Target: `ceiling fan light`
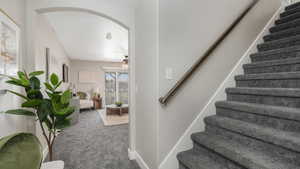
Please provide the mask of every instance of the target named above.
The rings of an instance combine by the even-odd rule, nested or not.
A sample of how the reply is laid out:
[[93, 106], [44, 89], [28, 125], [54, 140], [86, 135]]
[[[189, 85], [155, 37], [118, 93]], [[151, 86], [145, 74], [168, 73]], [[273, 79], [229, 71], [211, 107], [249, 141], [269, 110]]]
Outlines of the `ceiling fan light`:
[[123, 56], [125, 57], [122, 62], [124, 63], [122, 64], [128, 64], [128, 56], [126, 55], [127, 56]]

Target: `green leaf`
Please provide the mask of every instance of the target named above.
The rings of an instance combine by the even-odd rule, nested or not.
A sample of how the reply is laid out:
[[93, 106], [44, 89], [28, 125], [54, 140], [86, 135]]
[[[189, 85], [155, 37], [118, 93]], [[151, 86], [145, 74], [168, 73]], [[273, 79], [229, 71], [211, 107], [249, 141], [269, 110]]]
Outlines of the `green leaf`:
[[53, 97], [53, 94], [47, 91], [46, 92], [47, 94], [50, 99]]
[[37, 110], [37, 114], [40, 120], [43, 121], [46, 119], [47, 119], [47, 117], [53, 114], [53, 109], [52, 107], [51, 100], [48, 99], [44, 99], [40, 105], [39, 106]]
[[49, 130], [51, 130], [53, 127], [52, 122], [47, 118], [45, 118], [43, 122], [45, 123]]
[[27, 97], [31, 99], [43, 99], [43, 96], [41, 92], [39, 91], [41, 90], [36, 89], [32, 89], [27, 92]]
[[20, 71], [17, 72], [19, 78], [22, 79], [22, 78], [28, 80], [26, 77], [25, 73]]
[[25, 96], [19, 93], [9, 90], [7, 90], [7, 91], [20, 97], [26, 100], [28, 100], [30, 99]]
[[31, 99], [33, 100], [29, 100], [23, 103], [22, 106], [22, 107], [33, 108], [37, 107], [38, 106], [42, 103], [42, 100], [36, 99]]
[[21, 85], [28, 86], [29, 86], [29, 82], [28, 78], [27, 78], [25, 73], [20, 71], [17, 72], [17, 73], [21, 83], [23, 84]]
[[12, 110], [9, 110], [3, 113], [9, 114], [20, 115], [30, 116], [34, 116], [36, 115], [32, 112], [27, 110], [21, 109], [16, 109]]
[[54, 112], [55, 113], [60, 112], [63, 108], [64, 110], [65, 106], [59, 102], [56, 102], [54, 98], [57, 96], [53, 96], [52, 99], [51, 99]]
[[32, 76], [34, 77], [31, 77], [29, 81], [30, 81], [30, 87], [33, 89], [40, 89], [40, 80], [36, 77]]
[[58, 84], [59, 80], [58, 76], [56, 74], [52, 73], [50, 77], [50, 81], [53, 86], [56, 86]]
[[70, 119], [64, 119], [66, 118], [62, 119], [59, 119], [59, 117], [56, 121], [55, 126], [57, 129], [63, 129], [70, 126], [71, 124], [71, 123]]
[[61, 81], [54, 87], [54, 91], [55, 90], [61, 85], [63, 81]]
[[46, 81], [44, 84], [47, 89], [51, 91], [54, 91], [53, 87], [48, 83]]
[[44, 71], [34, 71], [36, 72], [32, 72], [28, 75], [31, 77], [34, 76], [38, 76], [44, 74]]
[[21, 80], [17, 79], [12, 79], [7, 81], [6, 82], [6, 83], [11, 84], [16, 86], [25, 87], [25, 88], [30, 86], [28, 84], [24, 84]]
[[62, 94], [61, 99], [62, 100], [60, 100], [62, 104], [68, 104], [69, 103], [72, 96], [72, 94], [70, 90], [67, 90]]
[[59, 112], [55, 112], [53, 113], [57, 116], [62, 116], [66, 117], [72, 114], [75, 110], [75, 108], [73, 107], [68, 107], [66, 108], [65, 108], [61, 110]]
[[20, 71], [17, 72], [19, 78], [24, 77], [25, 77], [25, 73]]

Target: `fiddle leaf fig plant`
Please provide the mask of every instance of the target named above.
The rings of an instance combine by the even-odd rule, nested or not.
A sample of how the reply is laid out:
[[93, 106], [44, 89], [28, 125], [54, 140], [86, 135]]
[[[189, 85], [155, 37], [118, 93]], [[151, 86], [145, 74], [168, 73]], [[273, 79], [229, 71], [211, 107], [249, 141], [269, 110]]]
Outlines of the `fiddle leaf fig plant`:
[[48, 148], [49, 152], [49, 160], [52, 161], [53, 159], [53, 145], [58, 133], [59, 132], [70, 125], [70, 120], [69, 116], [74, 112], [74, 107], [70, 106], [70, 101], [72, 94], [70, 90], [62, 91], [58, 90], [62, 82], [56, 74], [51, 74], [50, 78], [50, 82], [44, 82], [44, 88], [41, 87], [42, 85], [40, 81], [37, 77], [43, 74], [43, 71], [38, 71], [32, 72], [28, 74], [24, 71], [19, 71], [16, 76], [18, 77], [6, 76], [9, 80], [6, 81], [6, 83], [16, 86], [22, 87], [25, 90], [24, 94], [9, 90], [7, 91], [20, 97], [24, 100], [22, 104], [20, 109], [9, 110], [3, 113], [18, 115], [32, 116], [36, 118], [41, 128], [44, 137], [47, 143]]

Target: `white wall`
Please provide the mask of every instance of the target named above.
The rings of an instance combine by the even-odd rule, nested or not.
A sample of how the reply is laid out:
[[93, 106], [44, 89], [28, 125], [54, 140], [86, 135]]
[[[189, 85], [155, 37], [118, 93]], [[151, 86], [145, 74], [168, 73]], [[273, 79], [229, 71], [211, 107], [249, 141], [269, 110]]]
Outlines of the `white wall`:
[[[26, 68], [24, 62], [26, 56], [25, 53], [25, 1], [23, 0], [0, 0], [0, 5], [1, 9], [5, 11], [8, 15], [16, 21], [20, 27], [21, 30], [20, 55], [21, 58], [20, 65], [22, 68]], [[6, 115], [0, 114], [0, 137], [8, 135], [17, 132], [34, 132], [34, 125], [32, 125], [32, 119], [25, 117], [9, 115]], [[0, 98], [0, 111], [4, 111], [10, 109], [18, 108], [18, 106], [21, 101], [18, 97], [11, 94], [7, 94], [5, 95], [1, 95]], [[7, 88], [15, 90], [21, 90], [19, 88], [11, 87], [5, 87]], [[3, 81], [2, 80], [1, 85], [5, 85]]]
[[[224, 44], [226, 46], [222, 46], [217, 50], [215, 55], [212, 55], [213, 57], [218, 55], [222, 56], [223, 52], [228, 53], [223, 49], [228, 48], [227, 45], [232, 45], [228, 42], [235, 41], [239, 42], [239, 36], [235, 36], [240, 34], [244, 35], [251, 32], [247, 27], [258, 23], [256, 22], [268, 14], [273, 13], [275, 14], [272, 20], [268, 20], [268, 28], [264, 27], [264, 32], [259, 35], [254, 44], [251, 44], [251, 50], [247, 50], [247, 53], [243, 54], [238, 62], [234, 67], [230, 68], [230, 76], [226, 75], [226, 82], [222, 81], [222, 84], [218, 86], [218, 89], [213, 91], [214, 92], [213, 96], [210, 96], [208, 102], [205, 106], [197, 116], [193, 121], [188, 127], [172, 149], [169, 153], [164, 159], [162, 163], [160, 164], [159, 169], [169, 169], [178, 168], [178, 161], [176, 157], [179, 152], [184, 151], [190, 149], [193, 145], [192, 141], [190, 137], [192, 133], [204, 131], [205, 127], [205, 124], [203, 120], [206, 116], [210, 116], [216, 114], [215, 102], [219, 100], [226, 99], [225, 88], [235, 86], [234, 76], [238, 75], [243, 73], [243, 64], [250, 63], [250, 59], [249, 55], [252, 53], [257, 52], [256, 45], [263, 42], [262, 37], [268, 33], [268, 29], [272, 26], [275, 19], [277, 19], [278, 13], [279, 10], [275, 11], [279, 8], [280, 1], [275, 1], [271, 6], [268, 0], [263, 0], [261, 4], [251, 11], [242, 23], [241, 23]], [[212, 64], [210, 59], [206, 64]], [[239, 50], [232, 50], [233, 54]], [[209, 81], [211, 79], [204, 79], [205, 81]], [[220, 67], [219, 64], [215, 67]], [[212, 61], [217, 62], [215, 59]], [[219, 74], [218, 70], [215, 71]], [[276, 15], [274, 12], [276, 11]], [[195, 81], [194, 79], [191, 81]], [[204, 86], [207, 87], [207, 85]]]
[[[81, 91], [90, 93], [90, 94], [98, 88], [100, 93], [102, 97], [104, 97], [105, 91], [105, 73], [103, 69], [101, 68], [106, 67], [117, 67], [121, 68], [122, 64], [123, 63], [111, 62], [92, 61], [72, 60], [71, 61], [71, 72], [70, 76], [72, 85], [73, 84], [75, 84], [77, 91]], [[94, 83], [80, 83], [79, 80], [79, 72], [82, 71], [94, 72], [98, 75], [92, 79], [96, 82]]]
[[[251, 0], [212, 1], [201, 1], [193, 0], [188, 3], [178, 0], [165, 0], [160, 2], [160, 31], [159, 84], [159, 91], [160, 95], [164, 95], [167, 91], [183, 74], [208, 48], [237, 17], [249, 4]], [[210, 98], [240, 58], [252, 43], [268, 21], [276, 11], [280, 4], [278, 0], [272, 3], [268, 0], [261, 0], [257, 5], [220, 46], [199, 69], [187, 83], [170, 102], [166, 107], [160, 105], [159, 116], [159, 160], [161, 162], [190, 124], [204, 107]], [[174, 80], [166, 80], [164, 76], [164, 70], [170, 66], [174, 71]]]
[[[70, 68], [70, 61], [66, 52], [64, 48], [60, 42], [55, 31], [54, 30], [47, 19], [47, 17], [42, 15], [38, 15], [36, 18], [36, 39], [36, 46], [35, 51], [36, 49], [35, 62], [35, 70], [41, 70], [45, 71], [46, 65], [46, 48], [50, 48], [50, 56], [49, 71], [51, 75], [51, 73], [55, 73], [60, 77], [58, 78], [62, 79], [62, 65], [65, 64], [69, 66]], [[69, 83], [63, 83], [62, 85], [62, 89], [65, 89], [69, 87]], [[44, 76], [41, 80], [45, 80]]]
[[[69, 66], [70, 68], [70, 61], [54, 30], [49, 23], [49, 22], [46, 17], [42, 15], [38, 15], [35, 19], [36, 19], [36, 43], [35, 50], [36, 52], [34, 60], [35, 70], [41, 70], [45, 71], [46, 65], [45, 53], [47, 47], [48, 48], [50, 49], [50, 59], [49, 70], [50, 74], [55, 73], [60, 77], [58, 78], [62, 79], [62, 65], [65, 64]], [[36, 131], [36, 135], [38, 136], [42, 143], [44, 147], [46, 147], [46, 143], [41, 130], [39, 124], [37, 124]], [[63, 90], [67, 89], [69, 87], [69, 83], [63, 83], [60, 89]], [[40, 80], [44, 82], [45, 80], [45, 76], [41, 76]]]
[[158, 59], [158, 19], [157, 21], [158, 13], [158, 0], [148, 1], [150, 0], [139, 0], [137, 5], [136, 12], [136, 82], [137, 87], [136, 98], [136, 151], [143, 159], [148, 165], [152, 169], [156, 169], [158, 165], [157, 161], [158, 145], [157, 139], [158, 123], [157, 97], [158, 99], [158, 81], [157, 77], [158, 65], [157, 63]]
[[[165, 0], [160, 2], [160, 27], [159, 78], [159, 92], [162, 97], [189, 68], [229, 26], [248, 5], [251, 0], [209, 1], [203, 1], [193, 0], [188, 3], [178, 0]], [[162, 160], [171, 149], [188, 126], [200, 111], [218, 86], [222, 81], [250, 43], [255, 37], [255, 32], [260, 31], [259, 27], [249, 26], [249, 34], [239, 34], [235, 40], [240, 41], [227, 41], [230, 45], [223, 47], [223, 53], [216, 53], [212, 56], [205, 63], [186, 85], [177, 94], [165, 108], [160, 106], [159, 121], [160, 128], [159, 133], [159, 159]], [[165, 68], [172, 68], [174, 79], [169, 81], [165, 77]]]
[[[195, 118], [236, 63], [250, 45], [279, 6], [278, 1], [261, 0], [255, 8], [242, 22], [196, 73], [182, 89], [176, 95], [166, 107], [160, 105], [158, 101], [159, 96], [163, 96], [172, 86], [188, 69], [245, 9], [250, 4], [251, 0], [211, 1], [202, 1], [194, 0], [186, 2], [180, 0], [148, 1], [138, 1], [136, 11], [136, 62], [137, 74], [136, 79], [138, 91], [136, 95], [137, 99], [137, 114], [136, 118], [137, 124], [137, 150], [147, 164], [152, 168], [157, 168], [157, 164], [161, 163], [180, 137]], [[168, 80], [164, 77], [166, 68], [173, 68], [173, 80]]]

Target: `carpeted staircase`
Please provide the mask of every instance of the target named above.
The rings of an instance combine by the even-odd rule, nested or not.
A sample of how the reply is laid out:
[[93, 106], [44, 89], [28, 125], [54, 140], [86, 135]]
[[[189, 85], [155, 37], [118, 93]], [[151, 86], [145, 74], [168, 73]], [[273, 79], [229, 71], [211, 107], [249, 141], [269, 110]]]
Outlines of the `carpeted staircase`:
[[179, 161], [180, 169], [300, 169], [300, 2], [287, 7], [275, 24], [270, 30], [270, 34], [264, 37], [265, 42], [257, 46], [258, 52], [250, 56], [253, 63], [244, 65], [245, 75], [240, 75], [235, 77], [237, 87], [226, 89], [227, 97], [227, 101], [221, 101], [216, 103], [217, 115], [211, 116], [205, 118], [206, 129], [204, 132], [194, 133], [191, 137], [194, 143], [193, 149], [179, 153], [177, 157]]

